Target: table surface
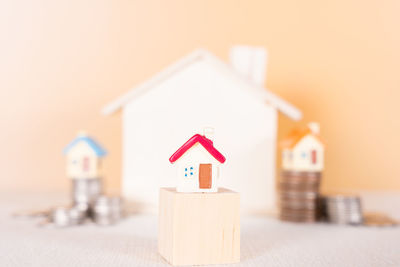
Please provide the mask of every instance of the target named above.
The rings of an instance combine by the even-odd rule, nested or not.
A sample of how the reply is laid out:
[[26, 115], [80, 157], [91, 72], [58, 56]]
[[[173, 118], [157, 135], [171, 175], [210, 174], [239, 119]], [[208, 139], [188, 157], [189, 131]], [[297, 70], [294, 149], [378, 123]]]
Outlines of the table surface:
[[[169, 266], [157, 252], [157, 217], [153, 215], [138, 215], [132, 216], [113, 226], [103, 227], [91, 224], [60, 229], [51, 226], [41, 227], [37, 226], [38, 221], [31, 218], [17, 218], [10, 216], [14, 212], [34, 207], [41, 208], [62, 203], [59, 199], [49, 195], [37, 195], [33, 196], [2, 194], [0, 198], [0, 266], [60, 266]], [[241, 217], [241, 263], [225, 266], [342, 266], [400, 266], [400, 227], [391, 227], [385, 228], [345, 226], [332, 225], [323, 223], [309, 224], [283, 223], [273, 218], [263, 217]], [[394, 205], [390, 205], [391, 210], [397, 211], [397, 219], [400, 214], [400, 209]], [[394, 200], [390, 200], [384, 205], [388, 206]], [[377, 201], [372, 201], [370, 206], [376, 205]]]

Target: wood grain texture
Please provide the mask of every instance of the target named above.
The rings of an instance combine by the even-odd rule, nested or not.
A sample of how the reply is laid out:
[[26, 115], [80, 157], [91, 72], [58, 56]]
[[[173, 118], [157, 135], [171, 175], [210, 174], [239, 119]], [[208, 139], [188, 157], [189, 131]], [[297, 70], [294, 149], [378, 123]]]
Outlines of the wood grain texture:
[[240, 261], [240, 194], [221, 187], [217, 193], [179, 193], [173, 188], [161, 188], [160, 193], [158, 245], [159, 252], [171, 265], [191, 265], [214, 264], [235, 263]]

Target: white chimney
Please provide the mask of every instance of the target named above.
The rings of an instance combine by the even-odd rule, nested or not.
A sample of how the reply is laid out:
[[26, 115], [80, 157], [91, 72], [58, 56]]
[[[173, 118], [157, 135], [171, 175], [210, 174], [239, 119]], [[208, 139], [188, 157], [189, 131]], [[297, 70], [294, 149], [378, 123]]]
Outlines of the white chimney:
[[266, 82], [267, 60], [267, 53], [266, 49], [262, 47], [242, 46], [233, 46], [230, 51], [230, 60], [233, 68], [237, 71], [250, 81], [255, 84], [259, 86], [264, 87]]
[[203, 135], [210, 140], [213, 141], [214, 135], [214, 128], [212, 127], [204, 127], [203, 130]]
[[320, 128], [319, 123], [315, 122], [310, 122], [309, 124], [308, 122], [308, 127], [311, 131], [314, 134], [318, 135], [320, 132]]

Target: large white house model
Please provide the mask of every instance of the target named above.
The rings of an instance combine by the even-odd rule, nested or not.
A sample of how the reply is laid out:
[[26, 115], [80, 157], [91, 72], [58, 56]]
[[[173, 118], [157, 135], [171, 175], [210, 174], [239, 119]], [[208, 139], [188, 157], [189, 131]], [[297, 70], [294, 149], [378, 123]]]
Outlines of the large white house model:
[[228, 187], [241, 193], [241, 210], [248, 213], [274, 211], [275, 207], [275, 165], [277, 122], [277, 110], [296, 121], [302, 116], [299, 110], [263, 87], [266, 67], [266, 54], [264, 49], [248, 47], [236, 47], [231, 54], [232, 63], [235, 68], [216, 57], [206, 50], [197, 50], [163, 70], [150, 79], [104, 107], [103, 114], [113, 114], [122, 108], [123, 124], [123, 169], [122, 190], [124, 197], [137, 203], [140, 211], [155, 211], [158, 204], [158, 191], [160, 187], [174, 187], [178, 182], [174, 169], [166, 159], [181, 145], [182, 140], [188, 140], [194, 132], [201, 132], [203, 125], [212, 125], [215, 129], [216, 145], [229, 160], [223, 165], [224, 178], [219, 185]]
[[309, 124], [307, 128], [302, 130], [294, 130], [281, 142], [282, 152], [282, 169], [289, 171], [296, 171], [319, 172], [323, 171], [324, 163], [324, 145], [321, 140], [319, 134], [319, 125], [313, 122]]
[[192, 137], [185, 143], [170, 157], [169, 161], [176, 166], [178, 182], [177, 188], [177, 192], [218, 192], [218, 180], [220, 171], [219, 169], [221, 164], [225, 162], [225, 157], [213, 146], [212, 136], [213, 130], [210, 128], [204, 128], [204, 135], [197, 134]]

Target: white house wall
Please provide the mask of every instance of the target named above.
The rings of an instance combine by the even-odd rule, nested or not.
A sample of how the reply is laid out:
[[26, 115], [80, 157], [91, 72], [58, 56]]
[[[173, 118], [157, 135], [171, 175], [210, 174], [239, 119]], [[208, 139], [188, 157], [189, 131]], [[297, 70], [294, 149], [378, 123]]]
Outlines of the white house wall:
[[[87, 178], [96, 178], [100, 175], [98, 165], [98, 158], [94, 152], [87, 143], [82, 141], [78, 143], [68, 151], [67, 156], [67, 163], [66, 161], [67, 169], [67, 176], [74, 179]], [[83, 165], [83, 161], [85, 157], [88, 159], [89, 168], [85, 172], [82, 166]]]
[[[198, 143], [193, 146], [173, 164], [177, 172], [178, 181], [176, 185], [179, 192], [216, 192], [218, 188], [217, 187], [219, 183], [219, 178], [220, 168], [219, 170], [220, 163], [212, 156], [208, 152], [203, 146]], [[210, 189], [199, 189], [199, 164], [208, 164], [212, 164], [212, 184]], [[184, 168], [190, 168], [190, 166], [193, 166], [193, 179], [189, 179], [183, 175], [185, 174]]]
[[[324, 159], [324, 152], [323, 147], [320, 141], [311, 135], [307, 135], [295, 146], [293, 150], [294, 155], [294, 165], [296, 169], [304, 171], [322, 171], [324, 164], [323, 165]], [[311, 164], [311, 150], [316, 150], [316, 155], [317, 157], [316, 164]], [[306, 157], [301, 156], [305, 152]]]
[[240, 88], [244, 83], [239, 83], [213, 65], [205, 61], [200, 61], [189, 66], [141, 96], [133, 100], [123, 108], [123, 196], [143, 204], [147, 207], [157, 207], [159, 186], [170, 186], [175, 187], [177, 183], [175, 168], [168, 162], [169, 157], [195, 133], [202, 133], [202, 126], [211, 126], [215, 128], [214, 145], [227, 159], [221, 170], [220, 185], [240, 192], [242, 211], [255, 212], [275, 209], [275, 150], [277, 115], [274, 108], [256, 99], [249, 88]]

